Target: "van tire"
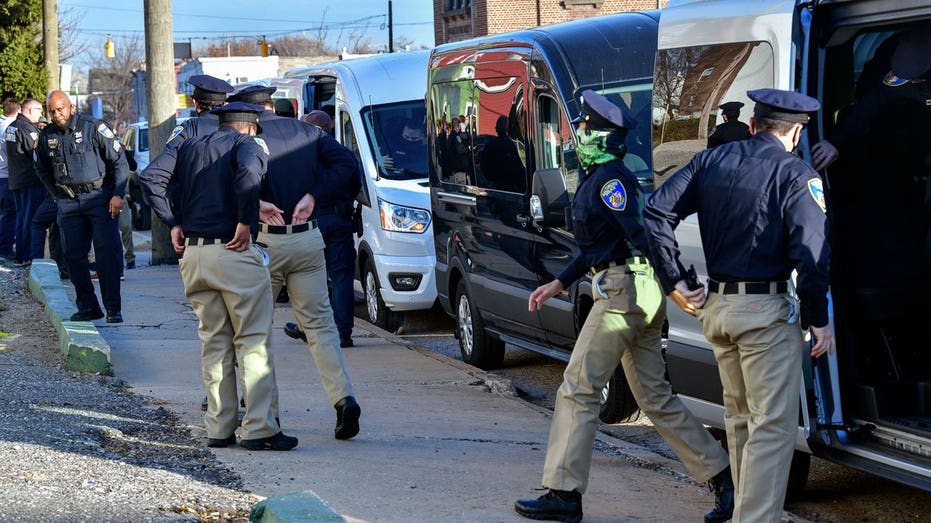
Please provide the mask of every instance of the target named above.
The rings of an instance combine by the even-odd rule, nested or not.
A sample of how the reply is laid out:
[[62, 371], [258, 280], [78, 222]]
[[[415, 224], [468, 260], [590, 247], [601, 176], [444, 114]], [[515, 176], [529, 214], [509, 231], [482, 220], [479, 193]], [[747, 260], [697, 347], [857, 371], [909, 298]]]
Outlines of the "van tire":
[[629, 387], [622, 365], [618, 365], [614, 373], [602, 391], [599, 417], [602, 422], [608, 424], [636, 422], [640, 417], [641, 412]]
[[364, 268], [362, 282], [367, 317], [368, 321], [389, 332], [394, 333], [400, 328], [403, 323], [404, 317], [403, 313], [393, 311], [387, 307], [381, 296], [379, 281], [377, 273], [375, 269], [374, 263], [370, 257], [366, 262]]
[[505, 351], [505, 343], [499, 339], [493, 337], [486, 333], [478, 310], [470, 295], [465, 281], [461, 280], [457, 285], [455, 307], [457, 336], [463, 361], [485, 370], [499, 368], [503, 363]]
[[807, 483], [811, 462], [811, 455], [803, 451], [795, 450], [791, 461], [787, 485], [786, 498], [787, 501], [792, 501], [800, 498]]

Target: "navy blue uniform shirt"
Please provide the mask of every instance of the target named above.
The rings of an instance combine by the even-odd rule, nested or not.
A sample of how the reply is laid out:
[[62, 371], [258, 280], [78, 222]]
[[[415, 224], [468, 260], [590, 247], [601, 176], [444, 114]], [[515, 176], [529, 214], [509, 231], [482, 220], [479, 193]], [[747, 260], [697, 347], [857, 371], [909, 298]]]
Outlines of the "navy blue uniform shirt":
[[266, 109], [259, 117], [262, 132], [259, 136], [266, 144], [270, 155], [267, 175], [262, 187], [261, 199], [274, 204], [284, 211], [283, 216], [286, 223], [290, 223], [293, 209], [305, 194], [311, 194], [319, 204], [355, 198], [356, 192], [347, 193], [347, 176], [357, 176], [358, 163], [351, 151], [341, 145], [331, 136], [317, 127], [289, 117], [278, 116]]
[[37, 166], [37, 175], [51, 194], [65, 197], [54, 184], [74, 185], [93, 183], [103, 178], [102, 189], [123, 198], [129, 173], [121, 144], [106, 124], [101, 121], [84, 115], [74, 114], [68, 121], [64, 130], [53, 124], [49, 124], [41, 131], [36, 150]]
[[768, 133], [758, 133], [750, 139], [726, 144], [698, 153], [689, 164], [669, 178], [652, 196], [644, 212], [644, 220], [649, 233], [658, 277], [667, 294], [673, 290], [676, 282], [683, 280], [686, 272], [679, 258], [680, 253], [673, 232], [679, 221], [697, 211], [705, 256], [710, 277], [721, 282], [757, 281], [786, 281], [794, 268], [798, 270], [797, 291], [802, 304], [802, 321], [805, 326], [824, 327], [828, 321], [827, 304], [829, 249], [822, 182], [818, 174], [798, 157], [787, 152], [779, 139]]
[[172, 131], [169, 138], [166, 143], [165, 149], [173, 149], [179, 147], [184, 141], [188, 139], [213, 133], [218, 130], [219, 124], [218, 116], [205, 111], [204, 113], [194, 118], [189, 119], [176, 126]]
[[[268, 155], [256, 139], [227, 127], [210, 134], [186, 140], [178, 148], [168, 149], [154, 160], [139, 176], [153, 209], [159, 218], [171, 227], [179, 224], [186, 236], [232, 239], [238, 222], [252, 226], [258, 222], [259, 196], [262, 178], [266, 172]], [[172, 209], [166, 195], [169, 182], [175, 182], [179, 191], [180, 208]]]
[[40, 184], [41, 182], [36, 173], [34, 153], [40, 132], [37, 126], [20, 113], [13, 123], [9, 125], [6, 129], [4, 138], [9, 169], [9, 190], [15, 190]]
[[614, 160], [594, 167], [594, 171], [578, 185], [572, 208], [573, 234], [581, 249], [580, 253], [557, 277], [565, 289], [597, 264], [612, 261], [623, 262], [632, 255], [648, 253], [648, 241], [641, 218], [643, 199], [637, 178], [623, 165], [622, 160]]

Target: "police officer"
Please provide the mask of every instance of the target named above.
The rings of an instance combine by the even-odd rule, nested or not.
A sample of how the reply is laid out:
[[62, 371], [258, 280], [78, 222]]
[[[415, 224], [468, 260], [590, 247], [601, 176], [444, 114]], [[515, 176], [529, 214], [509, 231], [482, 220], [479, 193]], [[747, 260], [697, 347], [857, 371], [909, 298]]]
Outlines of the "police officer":
[[[169, 226], [175, 251], [183, 254], [179, 266], [186, 293], [199, 319], [199, 335], [203, 344], [202, 357], [204, 383], [208, 396], [208, 407], [205, 419], [209, 447], [224, 447], [235, 444], [238, 406], [234, 360], [239, 363], [245, 401], [241, 446], [251, 450], [291, 450], [299, 441], [281, 432], [273, 407], [277, 394], [273, 360], [268, 348], [273, 316], [271, 281], [260, 249], [251, 243], [251, 227], [258, 222], [261, 181], [267, 167], [268, 153], [263, 141], [255, 137], [261, 107], [237, 102], [214, 110], [220, 127], [216, 132], [187, 140], [178, 148], [168, 149], [154, 160], [140, 175], [140, 180], [156, 214]], [[170, 180], [178, 184], [179, 207], [173, 208], [166, 195]]]
[[260, 114], [261, 135], [270, 153], [268, 172], [262, 186], [260, 220], [257, 241], [267, 247], [271, 260], [269, 267], [274, 294], [278, 293], [282, 285], [287, 285], [293, 309], [301, 329], [305, 332], [309, 347], [329, 399], [337, 412], [336, 439], [350, 439], [358, 433], [361, 410], [354, 396], [339, 344], [339, 337], [328, 298], [324, 240], [316, 220], [310, 219], [316, 203], [338, 201], [336, 190], [348, 176], [356, 176], [358, 165], [352, 153], [319, 128], [294, 119], [275, 115], [270, 98], [276, 87], [252, 86], [228, 98], [230, 102], [239, 101], [261, 105], [267, 109]]
[[712, 148], [722, 144], [749, 138], [751, 136], [748, 125], [738, 120], [740, 111], [744, 104], [742, 102], [732, 101], [723, 104], [719, 106], [724, 122], [716, 126], [709, 135], [707, 142], [707, 147]]
[[[821, 107], [817, 100], [801, 94], [773, 89], [750, 90], [747, 95], [756, 102], [750, 124], [754, 137], [700, 152], [655, 192], [643, 213], [664, 291], [673, 294], [682, 308], [701, 319], [705, 335], [713, 347], [724, 390], [725, 423], [736, 490], [734, 522], [780, 522], [796, 434], [803, 346], [802, 329], [810, 327], [816, 342], [809, 352], [814, 358], [834, 349], [833, 335], [828, 325], [827, 297], [829, 252], [823, 183], [814, 170], [793, 153], [810, 114]], [[697, 211], [709, 276], [707, 303], [703, 286], [689, 290], [673, 230], [680, 221]], [[789, 295], [787, 282], [793, 269], [798, 270], [797, 289], [802, 308], [799, 316], [795, 299]]]
[[[333, 185], [332, 190], [334, 197], [332, 201], [318, 201], [315, 206], [313, 215], [324, 238], [327, 276], [330, 282], [332, 309], [340, 340], [340, 347], [353, 347], [352, 332], [354, 321], [355, 300], [353, 284], [355, 269], [356, 254], [353, 238], [354, 229], [353, 224], [354, 200], [361, 187], [361, 174], [341, 178], [339, 183]], [[301, 121], [315, 125], [329, 134], [332, 128], [332, 120], [326, 112], [315, 110], [307, 114]], [[288, 322], [283, 331], [290, 337], [306, 340], [306, 336], [295, 323]]]
[[[34, 154], [39, 135], [39, 130], [36, 124], [42, 115], [43, 108], [40, 101], [30, 98], [23, 101], [22, 110], [13, 123], [6, 128], [4, 137], [9, 169], [9, 187], [12, 191], [17, 210], [15, 234], [16, 240], [16, 260], [27, 263], [36, 257], [43, 258], [46, 235], [32, 239], [32, 221], [38, 209], [45, 199], [48, 193], [36, 173]], [[36, 256], [36, 246], [42, 251]]]
[[711, 481], [716, 495], [716, 507], [705, 515], [705, 521], [723, 522], [731, 517], [733, 493], [726, 453], [674, 394], [665, 378], [665, 366], [661, 352], [661, 330], [665, 315], [665, 299], [646, 256], [649, 246], [640, 215], [643, 196], [636, 177], [623, 165], [625, 134], [637, 124], [626, 108], [616, 106], [599, 94], [589, 90], [582, 93], [583, 109], [578, 120], [578, 156], [585, 173], [579, 183], [572, 211], [573, 227], [581, 252], [555, 280], [536, 289], [529, 298], [529, 311], [540, 309], [546, 300], [562, 291], [587, 272], [591, 275], [595, 301], [576, 342], [559, 389], [550, 432], [542, 483], [550, 492], [536, 499], [517, 500], [514, 510], [529, 518], [576, 522], [582, 519], [581, 497], [587, 486], [602, 390], [620, 362], [638, 404], [697, 481]]
[[61, 91], [52, 91], [48, 96], [47, 107], [53, 124], [46, 127], [40, 135], [36, 151], [38, 176], [49, 192], [57, 198], [59, 223], [64, 256], [75, 291], [78, 311], [71, 316], [71, 321], [89, 321], [104, 317], [91, 282], [87, 254], [93, 241], [102, 298], [108, 323], [122, 323], [120, 291], [121, 254], [118, 227], [118, 217], [122, 208], [128, 174], [126, 162], [120, 143], [108, 126], [100, 120], [77, 114], [67, 94]]
[[177, 126], [173, 129], [166, 144], [166, 149], [178, 147], [186, 139], [209, 134], [216, 131], [218, 127], [218, 117], [210, 111], [222, 106], [225, 102], [227, 94], [233, 91], [233, 87], [225, 81], [208, 75], [192, 75], [187, 82], [195, 88], [192, 97], [197, 117], [189, 119]]

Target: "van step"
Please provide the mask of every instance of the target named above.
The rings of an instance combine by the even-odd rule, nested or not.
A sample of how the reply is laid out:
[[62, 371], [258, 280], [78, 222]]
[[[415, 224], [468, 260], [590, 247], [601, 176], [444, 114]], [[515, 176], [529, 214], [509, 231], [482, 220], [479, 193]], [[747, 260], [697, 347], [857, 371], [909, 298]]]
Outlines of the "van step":
[[[928, 429], [931, 425], [931, 418], [916, 416], [909, 416], [890, 419], [884, 419], [875, 421], [853, 420], [857, 424], [863, 426], [865, 435], [874, 442], [915, 455], [931, 458], [931, 433]], [[925, 428], [918, 428], [920, 423]]]

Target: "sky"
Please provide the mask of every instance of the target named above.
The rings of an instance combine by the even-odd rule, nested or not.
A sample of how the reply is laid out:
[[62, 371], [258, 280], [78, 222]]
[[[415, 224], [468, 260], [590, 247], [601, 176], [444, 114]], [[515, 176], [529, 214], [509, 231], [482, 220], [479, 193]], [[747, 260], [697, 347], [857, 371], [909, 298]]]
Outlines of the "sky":
[[[306, 36], [314, 36], [322, 21], [327, 28], [327, 43], [336, 48], [342, 48], [350, 31], [361, 31], [371, 38], [373, 44], [386, 46], [388, 39], [387, 20], [388, 0], [176, 0], [172, 2], [174, 42], [191, 41], [195, 50], [203, 47], [209, 42], [208, 38], [221, 38], [225, 36], [258, 38], [264, 34], [268, 39], [287, 34], [298, 35], [306, 28]], [[78, 24], [80, 38], [86, 39], [93, 50], [101, 53], [109, 33], [119, 51], [120, 40], [137, 35], [142, 39], [144, 26], [143, 0], [58, 0], [59, 14], [65, 19], [67, 10], [81, 19]], [[432, 0], [393, 0], [392, 5], [395, 41], [401, 35], [413, 40], [414, 47], [434, 47]]]

